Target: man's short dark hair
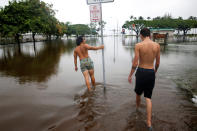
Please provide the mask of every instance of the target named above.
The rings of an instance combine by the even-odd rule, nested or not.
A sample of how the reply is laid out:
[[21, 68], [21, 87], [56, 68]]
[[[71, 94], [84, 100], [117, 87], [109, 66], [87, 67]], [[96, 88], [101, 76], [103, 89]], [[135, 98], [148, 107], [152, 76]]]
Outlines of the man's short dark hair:
[[76, 39], [76, 43], [78, 47], [83, 41], [83, 36], [80, 36]]
[[140, 32], [140, 34], [144, 37], [150, 37], [150, 30], [147, 28], [143, 28]]

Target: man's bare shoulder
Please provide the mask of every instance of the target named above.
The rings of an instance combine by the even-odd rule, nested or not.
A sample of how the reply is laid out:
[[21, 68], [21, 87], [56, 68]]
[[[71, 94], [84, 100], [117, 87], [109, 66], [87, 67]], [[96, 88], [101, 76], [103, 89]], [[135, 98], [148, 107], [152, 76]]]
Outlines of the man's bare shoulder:
[[85, 47], [87, 50], [90, 46], [86, 43], [87, 44], [83, 44], [82, 47]]
[[140, 42], [136, 44], [135, 47], [139, 47], [142, 46], [143, 43]]
[[152, 43], [158, 46], [159, 44], [159, 43], [152, 41]]
[[159, 48], [160, 48], [160, 44], [156, 42], [154, 42], [155, 45]]
[[78, 47], [78, 46], [74, 49], [74, 53], [77, 53]]
[[160, 44], [156, 42], [154, 42], [154, 46], [156, 49], [158, 53], [160, 50]]
[[135, 45], [139, 45], [138, 46], [142, 44], [142, 42], [140, 42]]
[[83, 45], [86, 47], [90, 46], [86, 43]]
[[136, 49], [140, 49], [142, 46], [143, 44], [144, 43], [140, 42], [136, 44], [135, 47]]

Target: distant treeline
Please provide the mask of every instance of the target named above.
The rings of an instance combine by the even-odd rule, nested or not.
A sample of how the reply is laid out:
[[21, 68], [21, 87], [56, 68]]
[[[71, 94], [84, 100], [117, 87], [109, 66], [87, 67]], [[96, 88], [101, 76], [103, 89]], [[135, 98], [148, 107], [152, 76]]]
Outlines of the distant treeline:
[[0, 38], [14, 38], [16, 41], [16, 43], [20, 44], [20, 41], [22, 34], [28, 33], [32, 33], [32, 37], [34, 42], [35, 42], [35, 36], [36, 34], [40, 34], [46, 36], [47, 40], [51, 40], [51, 36], [56, 36], [56, 38], [58, 38], [64, 35], [64, 34], [68, 36], [73, 35], [78, 35], [91, 34], [96, 35], [98, 30], [99, 30], [98, 25], [99, 24], [92, 24], [88, 25], [82, 24], [77, 24], [73, 25], [69, 22], [64, 23], [59, 21], [55, 17], [55, 12], [52, 8], [53, 5], [49, 4], [46, 3], [40, 0], [23, 0], [19, 1], [17, 0], [13, 0], [6, 6], [0, 8]]
[[137, 35], [138, 36], [141, 29], [145, 27], [152, 28], [171, 28], [175, 30], [177, 30], [178, 34], [182, 31], [184, 36], [186, 35], [189, 30], [191, 30], [191, 28], [197, 28], [197, 17], [191, 16], [187, 19], [183, 19], [182, 17], [174, 18], [171, 15], [167, 14], [162, 17], [159, 16], [151, 19], [150, 17], [144, 18], [141, 16], [137, 18], [137, 17], [132, 16], [131, 15], [130, 20], [126, 21], [122, 27], [123, 28], [131, 30], [131, 29], [135, 31]]

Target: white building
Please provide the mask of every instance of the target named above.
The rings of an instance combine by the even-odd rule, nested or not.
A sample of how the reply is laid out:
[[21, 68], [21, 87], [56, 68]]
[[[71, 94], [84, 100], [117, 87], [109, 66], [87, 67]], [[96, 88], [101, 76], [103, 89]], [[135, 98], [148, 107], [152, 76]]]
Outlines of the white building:
[[153, 28], [149, 29], [151, 30], [151, 35], [155, 34], [153, 33], [164, 34], [168, 34], [168, 36], [173, 36], [175, 31], [175, 29], [169, 28]]

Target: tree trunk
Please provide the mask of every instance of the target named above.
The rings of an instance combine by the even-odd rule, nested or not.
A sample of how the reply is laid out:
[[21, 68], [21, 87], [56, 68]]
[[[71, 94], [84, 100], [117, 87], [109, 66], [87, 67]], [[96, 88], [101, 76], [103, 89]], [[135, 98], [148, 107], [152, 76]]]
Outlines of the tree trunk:
[[35, 57], [37, 55], [36, 48], [35, 42], [34, 44], [34, 49]]
[[59, 37], [57, 34], [56, 39], [56, 40], [60, 38]]
[[35, 38], [36, 33], [32, 33], [32, 35], [34, 47], [35, 57], [36, 55], [36, 48], [35, 41], [36, 43]]
[[187, 33], [187, 31], [185, 30], [183, 30], [184, 34], [185, 37]]
[[183, 34], [184, 32], [183, 37], [183, 42], [187, 41], [186, 40], [186, 38], [187, 30], [183, 30]]
[[32, 35], [34, 46], [35, 44], [35, 33], [32, 33]]
[[139, 37], [139, 31], [136, 31], [136, 35], [137, 41], [138, 43]]
[[19, 40], [20, 35], [18, 33], [15, 35], [15, 39], [18, 45], [20, 45], [20, 38]]
[[15, 39], [18, 45], [18, 50], [19, 54], [21, 54], [20, 41], [19, 36], [20, 38], [20, 34], [17, 33], [15, 36]]
[[51, 42], [51, 35], [49, 35], [49, 39]]

